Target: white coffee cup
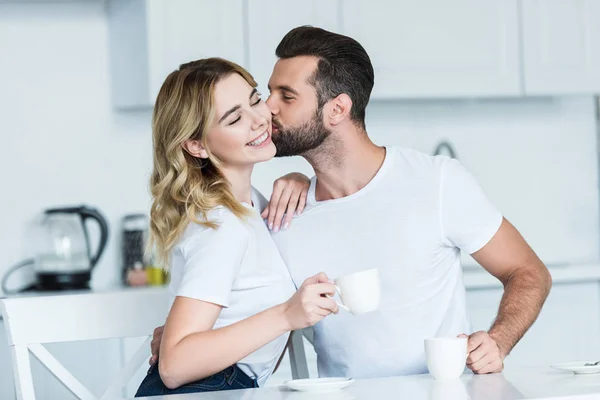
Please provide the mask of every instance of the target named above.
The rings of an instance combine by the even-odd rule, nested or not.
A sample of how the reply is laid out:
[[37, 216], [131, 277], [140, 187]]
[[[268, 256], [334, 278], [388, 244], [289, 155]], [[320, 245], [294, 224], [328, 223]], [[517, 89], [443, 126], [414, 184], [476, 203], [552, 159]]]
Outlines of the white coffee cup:
[[436, 380], [445, 381], [456, 379], [462, 375], [466, 364], [467, 352], [467, 338], [432, 338], [425, 340], [425, 349], [427, 364], [430, 373]]
[[343, 303], [337, 302], [339, 307], [355, 315], [358, 315], [373, 311], [379, 308], [381, 297], [381, 287], [379, 273], [377, 267], [372, 269], [366, 270], [340, 277], [334, 280], [337, 292]]

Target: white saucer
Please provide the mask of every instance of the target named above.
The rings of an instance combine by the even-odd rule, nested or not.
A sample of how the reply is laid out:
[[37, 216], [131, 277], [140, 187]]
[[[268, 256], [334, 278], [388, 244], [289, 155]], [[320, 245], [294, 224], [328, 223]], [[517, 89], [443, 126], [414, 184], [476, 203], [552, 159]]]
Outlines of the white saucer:
[[314, 379], [300, 379], [287, 381], [283, 384], [293, 390], [307, 392], [320, 392], [320, 393], [340, 390], [348, 386], [354, 382], [352, 378], [318, 378]]
[[593, 363], [596, 361], [588, 360], [589, 361], [570, 362], [551, 365], [553, 368], [572, 372], [576, 374], [593, 374], [600, 373], [600, 365], [590, 366], [585, 366], [586, 363]]

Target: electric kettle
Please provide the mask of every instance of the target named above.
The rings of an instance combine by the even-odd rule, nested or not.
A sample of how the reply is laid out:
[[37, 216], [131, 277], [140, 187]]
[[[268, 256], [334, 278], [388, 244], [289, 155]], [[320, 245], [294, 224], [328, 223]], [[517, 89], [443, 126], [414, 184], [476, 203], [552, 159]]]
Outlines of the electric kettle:
[[[7, 275], [19, 268], [32, 264], [37, 280], [38, 281], [27, 289], [46, 290], [88, 289], [92, 271], [98, 262], [106, 246], [108, 237], [108, 224], [103, 215], [95, 209], [85, 206], [73, 207], [54, 208], [45, 210], [40, 221], [35, 228], [35, 233], [32, 237], [33, 257], [20, 263], [9, 271]], [[93, 247], [90, 242], [90, 237], [86, 223], [89, 219], [95, 221], [99, 227], [99, 234], [98, 243]], [[92, 255], [92, 247], [97, 248]]]

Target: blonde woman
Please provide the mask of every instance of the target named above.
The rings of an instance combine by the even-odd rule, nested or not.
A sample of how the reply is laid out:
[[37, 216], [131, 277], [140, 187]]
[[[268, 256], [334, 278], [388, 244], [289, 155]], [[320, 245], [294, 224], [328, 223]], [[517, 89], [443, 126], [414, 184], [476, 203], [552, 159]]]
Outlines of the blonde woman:
[[264, 200], [251, 186], [251, 175], [254, 164], [272, 159], [276, 150], [271, 140], [271, 113], [256, 89], [256, 83], [250, 74], [238, 65], [218, 58], [209, 58], [185, 64], [168, 76], [157, 97], [153, 118], [154, 169], [151, 181], [153, 200], [151, 211], [151, 235], [158, 257], [171, 268], [170, 291], [175, 297], [164, 328], [158, 362], [153, 364], [135, 396], [143, 396], [246, 388], [262, 386], [272, 373], [285, 348], [290, 331], [307, 327], [338, 311], [336, 303], [324, 295], [334, 295], [335, 289], [323, 274], [308, 279], [297, 291], [260, 215]]

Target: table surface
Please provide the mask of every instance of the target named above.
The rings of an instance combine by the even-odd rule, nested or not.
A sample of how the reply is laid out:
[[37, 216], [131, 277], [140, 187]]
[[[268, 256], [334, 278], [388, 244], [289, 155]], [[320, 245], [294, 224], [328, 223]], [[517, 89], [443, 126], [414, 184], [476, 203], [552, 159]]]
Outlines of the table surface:
[[500, 374], [481, 375], [463, 374], [461, 378], [450, 382], [437, 382], [428, 374], [422, 375], [369, 379], [358, 379], [351, 385], [343, 389], [327, 393], [296, 392], [283, 387], [275, 387], [180, 395], [159, 396], [144, 398], [150, 400], [232, 400], [236, 399], [251, 400], [314, 400], [393, 399], [430, 400], [505, 400], [528, 399], [554, 399], [558, 400], [575, 399], [600, 399], [600, 374], [581, 375], [560, 371], [545, 367], [523, 367], [508, 369]]

